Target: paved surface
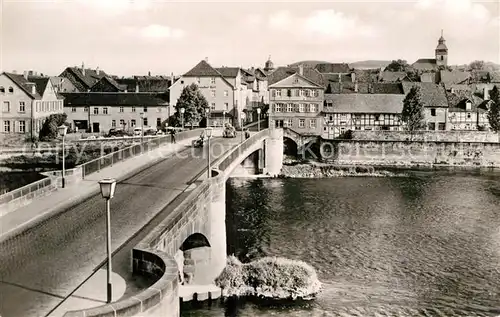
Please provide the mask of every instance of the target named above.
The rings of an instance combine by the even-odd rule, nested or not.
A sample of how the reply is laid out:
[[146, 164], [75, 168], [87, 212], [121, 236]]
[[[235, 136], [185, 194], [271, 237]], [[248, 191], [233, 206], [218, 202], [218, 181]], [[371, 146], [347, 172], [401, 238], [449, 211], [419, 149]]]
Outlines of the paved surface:
[[[98, 193], [82, 202], [20, 234], [0, 244], [0, 315], [4, 317], [13, 317], [48, 316], [52, 311], [56, 312], [59, 305], [82, 285], [105, 260], [105, 203]], [[113, 258], [113, 264], [118, 261], [113, 270], [121, 275], [127, 275], [127, 265], [122, 265], [130, 255], [129, 251], [147, 230], [135, 237], [132, 237], [152, 220], [159, 222], [158, 214], [167, 215], [173, 208], [166, 207], [173, 201], [180, 202], [180, 198], [193, 188], [195, 181], [206, 167], [206, 156], [202, 155], [202, 150], [189, 148], [170, 158], [162, 161], [131, 177], [118, 183], [115, 196], [111, 203], [112, 237], [112, 250], [120, 249]], [[232, 144], [237, 143], [239, 139], [216, 139], [212, 142], [224, 144], [226, 149]], [[92, 179], [82, 182], [95, 184], [97, 180], [105, 176], [104, 170]], [[91, 187], [81, 184], [82, 189]]]

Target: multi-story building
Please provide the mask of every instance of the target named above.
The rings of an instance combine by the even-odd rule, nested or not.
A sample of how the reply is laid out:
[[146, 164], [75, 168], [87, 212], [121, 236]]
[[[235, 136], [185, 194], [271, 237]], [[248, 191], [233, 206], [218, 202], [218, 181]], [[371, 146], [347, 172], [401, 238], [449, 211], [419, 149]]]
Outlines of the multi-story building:
[[81, 131], [86, 131], [95, 133], [102, 132], [107, 132], [112, 128], [116, 128], [125, 130], [129, 130], [135, 127], [151, 127], [156, 128], [161, 126], [162, 122], [168, 119], [168, 102], [166, 98], [162, 98], [163, 94], [141, 93], [109, 92], [92, 92], [88, 93], [63, 93], [65, 98], [64, 109], [68, 117], [67, 121], [74, 127]]
[[[298, 69], [286, 67], [281, 67], [277, 69], [272, 73], [268, 75], [269, 81], [270, 100], [269, 109], [269, 125], [277, 127], [286, 127], [304, 135], [320, 135], [322, 130], [322, 120], [321, 113], [323, 109], [324, 95], [324, 88], [321, 83], [313, 80], [314, 76], [319, 74], [316, 70], [304, 68], [300, 65]], [[316, 79], [321, 79], [321, 76], [317, 76]]]
[[226, 118], [226, 120], [232, 120], [233, 125], [239, 126], [243, 111], [246, 105], [248, 92], [246, 83], [243, 79], [241, 68], [226, 67], [217, 69], [212, 67], [206, 60], [202, 60], [198, 64], [175, 81], [169, 89], [170, 93], [170, 104], [174, 110], [183, 88], [192, 84], [196, 84], [208, 103], [209, 109], [209, 120], [211, 125], [222, 124], [222, 118]]
[[457, 91], [447, 93], [447, 97], [449, 105], [449, 116], [448, 114], [449, 122], [449, 126], [450, 130], [482, 130], [486, 131], [489, 130], [489, 122], [487, 117], [488, 109], [488, 102], [466, 90], [455, 90]]
[[402, 129], [402, 123], [400, 118], [403, 107], [404, 94], [369, 94], [357, 93], [355, 94], [325, 94], [325, 104], [323, 112], [324, 121], [323, 126], [322, 137], [326, 139], [333, 139], [340, 136], [347, 131], [363, 130], [367, 131], [378, 130], [397, 131]]
[[63, 113], [63, 97], [57, 94], [49, 78], [45, 77], [27, 78], [22, 75], [7, 73], [0, 74], [0, 102], [2, 105], [1, 128], [2, 133], [26, 133], [33, 137], [37, 135], [41, 128], [45, 119], [52, 114]]
[[416, 86], [420, 87], [421, 94], [425, 109], [425, 118], [427, 126], [427, 130], [449, 130], [448, 103], [444, 87], [440, 85], [432, 83], [412, 83], [402, 82], [404, 93], [407, 96], [412, 87]]

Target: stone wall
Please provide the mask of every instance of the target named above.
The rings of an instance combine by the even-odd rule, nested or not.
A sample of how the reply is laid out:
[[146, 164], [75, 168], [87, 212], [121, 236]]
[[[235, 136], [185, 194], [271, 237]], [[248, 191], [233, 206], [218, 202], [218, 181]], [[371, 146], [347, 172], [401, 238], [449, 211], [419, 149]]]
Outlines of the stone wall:
[[57, 190], [58, 187], [56, 179], [48, 177], [36, 182], [35, 182], [14, 190], [6, 193], [0, 196], [0, 215], [5, 215], [31, 203], [35, 199], [48, 195], [53, 192]]
[[422, 131], [414, 132], [413, 136], [406, 131], [353, 131], [353, 140], [365, 140], [376, 141], [380, 140], [401, 141], [411, 140], [416, 141], [428, 141], [451, 142], [499, 142], [499, 133], [482, 131]]
[[411, 142], [385, 141], [341, 141], [336, 144], [323, 145], [324, 148], [333, 147], [334, 150], [331, 158], [337, 163], [342, 164], [355, 164], [396, 166], [401, 165], [419, 165], [440, 164], [452, 166], [473, 166], [500, 167], [500, 143], [460, 142]]

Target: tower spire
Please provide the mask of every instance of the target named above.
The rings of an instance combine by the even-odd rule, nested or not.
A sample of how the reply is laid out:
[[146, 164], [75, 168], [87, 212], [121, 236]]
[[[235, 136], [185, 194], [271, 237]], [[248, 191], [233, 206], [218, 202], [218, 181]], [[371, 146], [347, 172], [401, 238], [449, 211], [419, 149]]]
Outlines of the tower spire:
[[441, 37], [443, 37], [443, 29], [441, 29]]

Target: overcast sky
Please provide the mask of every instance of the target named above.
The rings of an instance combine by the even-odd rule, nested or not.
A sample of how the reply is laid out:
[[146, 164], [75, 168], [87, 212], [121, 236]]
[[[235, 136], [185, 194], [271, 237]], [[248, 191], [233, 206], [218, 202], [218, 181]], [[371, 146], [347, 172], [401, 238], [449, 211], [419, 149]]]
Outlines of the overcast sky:
[[67, 66], [82, 65], [93, 68], [98, 67], [108, 73], [124, 76], [146, 74], [149, 70], [153, 74], [182, 74], [206, 57], [213, 66], [262, 66], [270, 54], [275, 65], [284, 65], [301, 60], [321, 60], [335, 62], [350, 62], [369, 59], [388, 60], [402, 58], [411, 63], [418, 58], [432, 58], [442, 28], [449, 51], [449, 64], [462, 64], [477, 59], [500, 62], [500, 11], [498, 0], [478, 2], [467, 0], [375, 1], [270, 2], [258, 1], [237, 2], [221, 1], [178, 2], [163, 0], [0, 0], [2, 4], [1, 57], [0, 70], [7, 71], [32, 69], [39, 72], [57, 75]]

